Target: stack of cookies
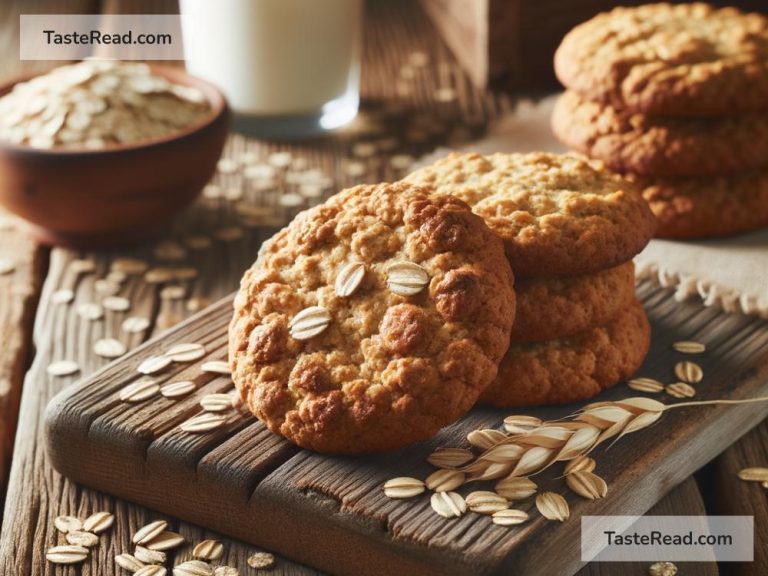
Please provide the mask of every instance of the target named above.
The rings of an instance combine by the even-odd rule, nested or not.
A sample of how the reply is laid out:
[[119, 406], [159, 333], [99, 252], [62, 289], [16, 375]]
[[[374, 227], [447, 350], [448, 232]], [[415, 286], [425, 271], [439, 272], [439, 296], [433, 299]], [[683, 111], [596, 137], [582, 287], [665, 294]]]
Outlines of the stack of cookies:
[[703, 3], [673, 5], [665, 3], [614, 9], [578, 26], [565, 37], [554, 58], [557, 76], [568, 89], [558, 102], [552, 120], [555, 135], [566, 145], [599, 160], [636, 182], [659, 221], [658, 237], [675, 238], [726, 236], [768, 226], [768, 18], [758, 14], [746, 14], [733, 8], [718, 9]]
[[504, 242], [506, 254], [516, 277], [517, 312], [510, 347], [502, 361], [496, 378], [481, 396], [481, 401], [502, 408], [534, 405], [568, 403], [589, 398], [630, 376], [639, 368], [650, 346], [650, 329], [644, 310], [636, 297], [632, 259], [651, 239], [656, 225], [653, 214], [632, 185], [602, 165], [579, 156], [535, 153], [483, 156], [476, 154], [452, 155], [408, 176], [406, 181], [429, 186], [465, 201]]

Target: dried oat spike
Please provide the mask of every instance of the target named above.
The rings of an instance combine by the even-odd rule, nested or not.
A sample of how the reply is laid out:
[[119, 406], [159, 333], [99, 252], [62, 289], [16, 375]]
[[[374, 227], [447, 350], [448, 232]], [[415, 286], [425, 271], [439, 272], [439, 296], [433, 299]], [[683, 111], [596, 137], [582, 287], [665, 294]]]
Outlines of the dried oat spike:
[[680, 341], [673, 343], [673, 349], [678, 352], [686, 354], [699, 354], [705, 352], [706, 348], [705, 344], [699, 342], [691, 341]]
[[764, 467], [750, 467], [741, 470], [738, 474], [739, 478], [744, 481], [757, 482], [764, 482], [768, 481], [768, 468]]
[[703, 372], [701, 368], [698, 364], [688, 361], [680, 362], [675, 365], [674, 370], [676, 376], [685, 383], [694, 384], [701, 382], [703, 378]]
[[466, 449], [458, 448], [438, 448], [427, 458], [427, 462], [438, 468], [456, 468], [463, 465], [472, 460], [473, 456], [472, 452]]
[[531, 496], [537, 492], [538, 487], [533, 481], [526, 477], [517, 477], [513, 476], [500, 480], [495, 486], [495, 491], [500, 495], [510, 501], [518, 501], [523, 500]]
[[177, 565], [173, 569], [173, 576], [213, 576], [213, 568], [207, 563], [200, 560], [189, 560]]
[[564, 468], [564, 472], [566, 475], [578, 471], [592, 472], [596, 467], [596, 461], [590, 457], [582, 455], [568, 462]]
[[345, 298], [351, 296], [357, 291], [363, 280], [366, 272], [365, 264], [361, 262], [350, 262], [343, 267], [338, 273], [335, 283], [335, 293], [340, 297]]
[[684, 382], [680, 382], [676, 383], [670, 384], [665, 387], [666, 393], [671, 396], [678, 399], [683, 398], [690, 398], [695, 396], [696, 390], [690, 385]]
[[478, 461], [481, 461], [497, 463], [512, 463], [518, 461], [525, 451], [525, 448], [516, 444], [508, 443], [500, 443], [490, 448], [478, 457]]
[[86, 518], [83, 523], [83, 530], [97, 534], [99, 534], [110, 528], [114, 522], [114, 515], [108, 512], [102, 511], [93, 514]]
[[436, 513], [446, 518], [454, 518], [459, 517], [465, 513], [467, 508], [466, 502], [460, 495], [454, 492], [435, 492], [430, 499], [431, 506]]
[[65, 538], [70, 545], [81, 546], [86, 548], [90, 548], [98, 544], [99, 540], [98, 536], [90, 532], [84, 531], [71, 531], [67, 533]]
[[143, 563], [130, 554], [125, 553], [115, 556], [115, 561], [117, 565], [126, 570], [130, 572], [134, 573], [144, 567]]
[[503, 432], [493, 429], [480, 429], [472, 431], [467, 435], [467, 439], [471, 445], [482, 450], [486, 450], [499, 443], [507, 439], [507, 437]]
[[510, 474], [514, 467], [514, 462], [506, 463], [491, 463], [479, 461], [478, 464], [482, 466], [482, 467], [472, 471], [472, 473], [467, 473], [467, 481], [480, 481], [497, 480]]
[[589, 452], [595, 445], [601, 433], [600, 429], [594, 426], [587, 425], [574, 432], [564, 445], [557, 455], [556, 460], [561, 461], [570, 460], [584, 454]]
[[469, 509], [473, 512], [481, 514], [490, 515], [501, 510], [509, 508], [509, 501], [505, 498], [494, 492], [488, 491], [475, 491], [466, 496], [465, 501]]
[[635, 378], [627, 382], [627, 386], [632, 389], [640, 392], [653, 393], [658, 393], [664, 390], [664, 385], [660, 382], [651, 378]]
[[387, 481], [384, 485], [384, 492], [387, 497], [397, 499], [410, 498], [422, 494], [425, 490], [425, 486], [424, 482], [418, 479], [409, 477], [398, 477]]
[[566, 500], [559, 494], [551, 492], [543, 492], [536, 497], [536, 506], [539, 511], [545, 518], [562, 522], [568, 519], [570, 514], [569, 507]]
[[503, 422], [506, 432], [510, 434], [518, 434], [527, 433], [534, 429], [543, 425], [543, 421], [540, 419], [532, 416], [518, 415], [512, 415], [505, 418]]
[[440, 469], [428, 476], [424, 482], [427, 488], [436, 492], [446, 492], [456, 489], [464, 483], [466, 478], [464, 472], [456, 470]]
[[530, 474], [539, 472], [543, 470], [555, 461], [556, 451], [553, 449], [535, 446], [526, 451], [521, 457], [517, 464], [512, 471], [511, 476], [527, 476]]
[[429, 282], [429, 276], [425, 270], [420, 266], [412, 262], [404, 261], [398, 261], [390, 264], [386, 269], [388, 286], [391, 292], [403, 296], [411, 296], [417, 294], [422, 291]]
[[312, 306], [302, 310], [292, 318], [289, 325], [291, 337], [297, 340], [308, 340], [324, 332], [330, 324], [331, 318], [327, 309], [320, 306]]
[[83, 562], [88, 557], [89, 551], [88, 549], [82, 546], [72, 545], [62, 545], [49, 548], [46, 553], [46, 559], [50, 562], [56, 564], [75, 564]]
[[77, 531], [82, 530], [82, 522], [78, 517], [62, 515], [55, 518], [54, 523], [55, 528], [61, 533], [65, 534], [71, 531]]
[[165, 531], [168, 525], [167, 521], [163, 520], [156, 520], [142, 527], [133, 535], [132, 542], [135, 544], [146, 544], [152, 540], [164, 531]]
[[583, 471], [576, 471], [566, 475], [566, 483], [573, 492], [584, 498], [592, 500], [606, 497], [608, 489], [607, 485], [603, 479], [591, 472]]
[[216, 540], [208, 539], [202, 541], [195, 546], [192, 553], [193, 554], [193, 558], [207, 561], [220, 559], [223, 553], [223, 544]]
[[500, 526], [511, 526], [520, 524], [526, 522], [530, 516], [525, 511], [514, 509], [504, 509], [493, 513], [492, 520], [493, 523]]

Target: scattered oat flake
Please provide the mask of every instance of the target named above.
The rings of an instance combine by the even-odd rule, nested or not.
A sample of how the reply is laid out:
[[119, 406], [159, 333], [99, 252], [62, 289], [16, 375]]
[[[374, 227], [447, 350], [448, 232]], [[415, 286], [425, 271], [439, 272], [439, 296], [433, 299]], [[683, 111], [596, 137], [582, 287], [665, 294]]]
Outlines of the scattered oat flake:
[[152, 550], [160, 550], [165, 551], [182, 545], [185, 541], [184, 537], [177, 533], [170, 531], [164, 531], [145, 544], [146, 547]]
[[657, 393], [664, 390], [664, 384], [652, 378], [641, 377], [630, 380], [627, 382], [627, 386], [632, 389], [637, 391], [649, 393]]
[[525, 511], [517, 509], [502, 509], [493, 513], [492, 518], [493, 523], [500, 526], [511, 526], [520, 524], [525, 522], [529, 519], [529, 515]]
[[77, 531], [82, 530], [83, 526], [81, 521], [78, 517], [63, 515], [55, 518], [54, 523], [55, 528], [61, 533], [65, 534], [71, 531]]
[[424, 268], [412, 262], [404, 261], [398, 261], [390, 264], [387, 268], [387, 281], [390, 291], [396, 294], [404, 296], [409, 296], [417, 294], [422, 291], [429, 282], [429, 276]]
[[232, 409], [232, 397], [230, 394], [222, 393], [204, 395], [200, 400], [200, 406], [207, 412], [223, 412]]
[[699, 342], [693, 341], [680, 341], [673, 343], [673, 349], [679, 352], [687, 354], [699, 354], [705, 352], [706, 348], [705, 344]]
[[150, 375], [158, 373], [166, 369], [172, 363], [172, 359], [166, 356], [152, 356], [142, 361], [137, 368], [138, 372], [146, 375]]
[[223, 553], [223, 544], [216, 540], [209, 539], [199, 542], [194, 548], [192, 554], [195, 559], [206, 560], [216, 560], [220, 559]]
[[428, 476], [424, 482], [427, 488], [436, 492], [444, 492], [451, 491], [463, 485], [466, 477], [464, 472], [456, 470], [444, 469], [439, 469]]
[[651, 565], [648, 572], [649, 576], [676, 576], [678, 572], [676, 565], [671, 562], [657, 562]]
[[159, 565], [146, 565], [134, 572], [134, 576], [167, 576], [167, 568]]
[[481, 514], [490, 515], [502, 510], [509, 508], [509, 501], [505, 498], [494, 492], [481, 490], [470, 493], [465, 497], [465, 501], [469, 509], [473, 512]]
[[115, 296], [109, 296], [104, 298], [102, 302], [103, 307], [108, 310], [118, 312], [123, 312], [129, 310], [131, 306], [130, 302], [127, 298], [123, 297]]
[[591, 472], [581, 470], [573, 471], [566, 475], [566, 483], [571, 490], [578, 495], [586, 499], [593, 500], [603, 498], [607, 495], [608, 489], [606, 482], [601, 478]]
[[690, 398], [695, 396], [696, 390], [690, 385], [684, 382], [680, 382], [676, 383], [670, 384], [665, 387], [666, 393], [671, 396], [678, 399], [683, 398]]
[[259, 569], [268, 569], [274, 566], [276, 561], [274, 556], [270, 553], [264, 552], [256, 552], [248, 557], [247, 561], [248, 565], [252, 568]]
[[214, 572], [214, 576], [240, 576], [240, 572], [237, 568], [230, 566], [219, 566], [215, 568]]
[[206, 352], [205, 346], [198, 343], [179, 343], [170, 347], [170, 348], [163, 354], [174, 362], [189, 362], [197, 360], [205, 356]]
[[95, 303], [89, 302], [78, 304], [76, 310], [77, 314], [84, 319], [94, 321], [100, 319], [103, 315], [103, 310], [101, 306]]
[[159, 391], [159, 386], [153, 379], [142, 379], [123, 387], [119, 393], [119, 397], [121, 401], [135, 403], [144, 401], [156, 395]]
[[331, 320], [330, 314], [326, 308], [319, 306], [311, 306], [302, 310], [293, 317], [289, 324], [291, 337], [297, 340], [308, 340], [320, 334], [327, 329]]
[[499, 481], [495, 486], [495, 491], [500, 495], [510, 501], [518, 501], [523, 500], [531, 496], [537, 492], [538, 487], [533, 481], [526, 477], [518, 477], [510, 476]]
[[68, 376], [80, 371], [80, 367], [76, 362], [71, 360], [60, 360], [49, 364], [46, 370], [49, 375], [61, 377], [62, 376]]
[[69, 303], [73, 301], [75, 296], [73, 290], [69, 289], [59, 289], [54, 292], [51, 297], [51, 301], [56, 304], [65, 304]]
[[55, 564], [75, 564], [83, 562], [88, 557], [89, 551], [88, 549], [82, 546], [74, 545], [62, 545], [49, 548], [46, 553], [46, 560]]
[[206, 362], [201, 365], [201, 370], [204, 372], [219, 374], [228, 376], [231, 375], [231, 371], [228, 362], [219, 360], [220, 361], [210, 361]]
[[431, 507], [439, 515], [448, 518], [452, 518], [459, 517], [466, 512], [467, 506], [462, 496], [454, 492], [437, 492], [433, 494], [430, 500]]
[[703, 378], [703, 372], [701, 368], [698, 364], [688, 361], [676, 363], [674, 369], [675, 375], [681, 380], [686, 383], [693, 384], [699, 383]]
[[210, 412], [205, 412], [195, 416], [184, 422], [179, 426], [182, 431], [194, 433], [201, 433], [210, 431], [220, 427], [226, 423], [227, 419], [227, 415]]
[[144, 567], [144, 564], [130, 554], [125, 553], [115, 556], [115, 561], [117, 565], [126, 570], [133, 573]]
[[163, 397], [170, 398], [178, 398], [187, 395], [196, 389], [196, 384], [192, 381], [179, 381], [162, 385], [160, 389], [160, 393]]
[[150, 321], [146, 318], [142, 317], [132, 316], [125, 319], [122, 323], [121, 327], [123, 331], [130, 333], [139, 333], [144, 331], [148, 329], [150, 325]]
[[213, 576], [213, 567], [207, 563], [200, 560], [188, 560], [178, 565], [173, 568], [173, 576]]
[[134, 556], [140, 561], [146, 564], [163, 564], [166, 560], [166, 556], [165, 552], [158, 550], [151, 550], [141, 545], [137, 545], [134, 551]]
[[100, 357], [112, 359], [119, 357], [125, 354], [127, 350], [126, 346], [118, 340], [111, 338], [103, 338], [98, 340], [94, 344], [94, 353]]
[[768, 468], [764, 467], [749, 467], [739, 471], [738, 476], [741, 480], [745, 481], [756, 482], [764, 482], [768, 481]]
[[98, 544], [99, 540], [98, 536], [90, 532], [86, 531], [75, 530], [67, 533], [65, 538], [69, 544], [90, 548]]
[[366, 273], [366, 267], [364, 263], [360, 262], [351, 262], [347, 264], [338, 272], [335, 283], [335, 291], [338, 297], [348, 297], [355, 293], [359, 287]]
[[99, 534], [110, 528], [114, 522], [114, 515], [108, 512], [100, 511], [89, 516], [83, 521], [82, 526], [83, 530], [97, 534]]
[[578, 471], [592, 472], [596, 466], [596, 461], [590, 457], [582, 455], [567, 462], [564, 471], [565, 475]]
[[551, 492], [543, 492], [536, 497], [536, 506], [540, 513], [546, 518], [550, 520], [554, 520], [563, 522], [569, 518], [570, 512], [569, 507], [566, 500], [559, 494]]
[[168, 525], [167, 521], [163, 520], [156, 520], [142, 527], [133, 535], [132, 542], [135, 544], [146, 544], [158, 536], [165, 531]]
[[528, 432], [533, 429], [538, 427], [543, 424], [542, 420], [536, 417], [523, 415], [512, 415], [505, 418], [503, 422], [506, 432], [510, 434], [519, 434]]
[[425, 490], [425, 486], [424, 482], [418, 479], [410, 477], [399, 477], [388, 480], [384, 485], [383, 489], [386, 496], [395, 499], [399, 499], [410, 498], [422, 494]]

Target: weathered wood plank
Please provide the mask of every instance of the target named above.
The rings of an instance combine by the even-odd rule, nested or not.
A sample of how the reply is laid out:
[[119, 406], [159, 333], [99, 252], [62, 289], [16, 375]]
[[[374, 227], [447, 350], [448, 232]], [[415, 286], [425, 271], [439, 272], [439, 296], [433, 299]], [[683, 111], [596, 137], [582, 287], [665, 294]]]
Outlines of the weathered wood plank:
[[768, 467], [768, 422], [763, 422], [724, 452], [715, 462], [716, 513], [731, 515], [754, 515], [754, 562], [729, 564], [729, 574], [751, 576], [764, 573], [764, 567], [768, 565], [768, 550], [764, 544], [768, 541], [768, 502], [766, 498], [766, 489], [756, 482], [745, 482], [739, 479], [737, 475], [740, 470], [749, 467]]
[[[205, 441], [165, 427], [130, 429], [130, 420], [106, 434], [90, 435], [87, 450], [77, 440], [100, 419], [106, 406], [115, 420], [120, 407], [107, 402], [114, 389], [135, 377], [124, 369], [172, 342], [188, 339], [195, 329], [215, 330], [215, 321], [223, 335], [227, 319], [220, 305], [140, 350], [62, 398], [49, 414], [53, 433], [47, 436], [54, 464], [67, 475], [105, 491], [279, 551], [299, 561], [346, 575], [366, 571], [408, 574], [498, 574], [514, 570], [527, 574], [571, 574], [580, 567], [578, 515], [641, 514], [768, 413], [766, 405], [689, 408], [663, 415], [664, 436], [651, 429], [633, 434], [611, 450], [597, 450], [598, 470], [611, 487], [608, 498], [590, 503], [569, 494], [573, 520], [567, 524], [548, 523], [535, 513], [530, 522], [512, 530], [493, 526], [487, 517], [471, 514], [450, 522], [433, 514], [427, 496], [404, 502], [387, 499], [380, 489], [386, 478], [403, 475], [426, 476], [430, 470], [424, 459], [436, 445], [461, 445], [469, 429], [500, 426], [503, 413], [481, 407], [428, 442], [392, 454], [361, 458], [328, 457], [305, 451], [281, 451], [266, 463], [254, 457], [268, 438], [249, 426], [239, 437], [248, 447], [220, 462], [227, 451], [213, 447], [223, 439], [214, 434]], [[757, 396], [768, 392], [768, 323], [760, 319], [729, 315], [694, 302], [676, 303], [671, 292], [645, 283], [639, 291], [647, 306], [655, 333], [652, 349], [641, 373], [669, 382], [674, 364], [681, 357], [670, 348], [673, 341], [692, 338], [706, 343], [708, 352], [696, 359], [704, 369], [705, 381], [697, 387], [701, 398]], [[544, 418], [559, 418], [571, 412], [570, 407], [552, 407], [526, 411]], [[564, 490], [555, 470], [537, 479], [542, 489]], [[150, 402], [137, 407], [121, 407], [132, 413], [156, 413], [158, 407]], [[629, 391], [621, 386], [602, 395], [603, 399], [627, 397]], [[105, 403], [79, 403], [78, 397], [102, 393]], [[128, 464], [120, 456], [127, 446], [135, 446]], [[172, 499], [157, 486], [176, 485]], [[231, 466], [226, 483], [217, 481], [217, 475]], [[205, 460], [206, 476], [198, 475], [200, 458]], [[68, 414], [77, 414], [79, 427], [72, 427]], [[224, 434], [228, 448], [236, 441], [229, 432]], [[224, 345], [218, 350], [209, 350], [212, 357], [224, 354]], [[130, 471], [145, 462], [137, 478]], [[337, 563], [343, 550], [345, 563]]]

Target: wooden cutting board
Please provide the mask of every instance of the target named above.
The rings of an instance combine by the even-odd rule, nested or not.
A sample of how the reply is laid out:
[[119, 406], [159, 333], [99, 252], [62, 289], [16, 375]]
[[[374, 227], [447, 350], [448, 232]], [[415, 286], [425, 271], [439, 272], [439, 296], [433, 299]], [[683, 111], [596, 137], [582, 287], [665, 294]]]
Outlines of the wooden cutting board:
[[[568, 575], [580, 568], [580, 515], [643, 514], [675, 486], [767, 416], [768, 404], [684, 408], [665, 414], [654, 427], [632, 434], [609, 449], [597, 448], [598, 473], [610, 484], [608, 498], [590, 503], [566, 491], [557, 466], [537, 479], [541, 487], [565, 493], [572, 507], [571, 520], [565, 523], [547, 522], [533, 509], [530, 522], [511, 529], [494, 526], [488, 517], [471, 514], [449, 521], [431, 511], [428, 494], [401, 502], [384, 497], [381, 484], [391, 477], [409, 475], [424, 478], [432, 470], [424, 458], [437, 446], [462, 446], [467, 432], [479, 427], [499, 427], [505, 412], [478, 408], [430, 441], [387, 455], [361, 458], [331, 457], [300, 450], [270, 432], [252, 417], [238, 416], [225, 427], [201, 435], [180, 431], [179, 424], [201, 411], [198, 402], [203, 395], [233, 388], [228, 378], [201, 372], [200, 363], [172, 366], [160, 380], [194, 379], [199, 389], [180, 401], [158, 397], [136, 405], [119, 401], [117, 391], [140, 377], [135, 368], [144, 358], [162, 352], [175, 342], [201, 342], [210, 351], [205, 361], [226, 359], [226, 331], [232, 299], [226, 299], [62, 393], [48, 406], [45, 441], [51, 461], [60, 472], [75, 481], [269, 549], [328, 572], [345, 575], [384, 574], [412, 575], [483, 574]], [[696, 302], [676, 303], [670, 291], [646, 282], [637, 289], [653, 323], [653, 348], [640, 373], [667, 382], [673, 381], [672, 366], [684, 357], [670, 348], [675, 340], [692, 339], [706, 343], [708, 352], [695, 358], [706, 374], [696, 398], [742, 398], [768, 394], [768, 322], [756, 318], [727, 314]], [[548, 419], [571, 414], [573, 406], [525, 411]], [[621, 384], [600, 398], [615, 399], [637, 394]], [[479, 487], [471, 485], [461, 490], [465, 493]], [[518, 506], [531, 509], [531, 501]]]

